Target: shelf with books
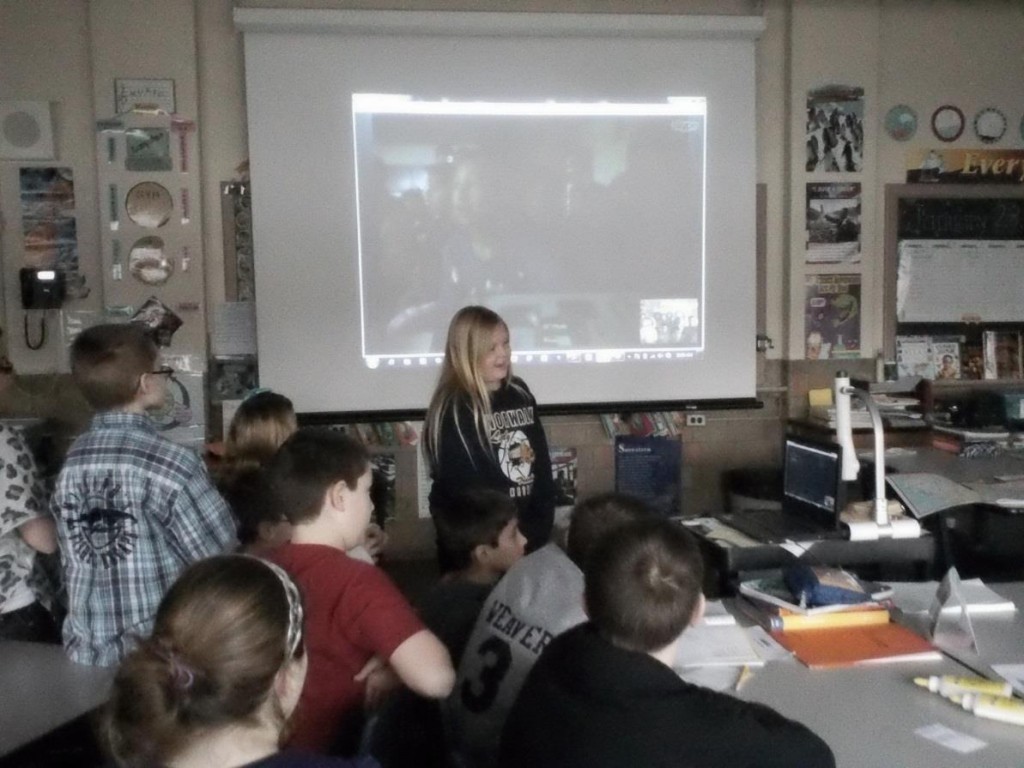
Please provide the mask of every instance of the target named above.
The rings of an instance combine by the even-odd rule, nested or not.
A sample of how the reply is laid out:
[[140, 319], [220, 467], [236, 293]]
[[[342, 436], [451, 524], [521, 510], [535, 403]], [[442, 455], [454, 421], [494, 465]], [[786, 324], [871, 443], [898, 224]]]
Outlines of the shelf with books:
[[[1014, 425], [1006, 423], [1006, 414], [986, 416], [982, 414], [975, 418], [965, 410], [977, 406], [979, 399], [990, 397], [994, 393], [1005, 393], [1024, 392], [1024, 379], [938, 380], [933, 381], [925, 379], [919, 384], [918, 391], [922, 411], [927, 419], [931, 422], [943, 424], [944, 414], [954, 422], [976, 426], [1004, 426], [1013, 431]], [[991, 418], [996, 419], [993, 423], [986, 420]]]

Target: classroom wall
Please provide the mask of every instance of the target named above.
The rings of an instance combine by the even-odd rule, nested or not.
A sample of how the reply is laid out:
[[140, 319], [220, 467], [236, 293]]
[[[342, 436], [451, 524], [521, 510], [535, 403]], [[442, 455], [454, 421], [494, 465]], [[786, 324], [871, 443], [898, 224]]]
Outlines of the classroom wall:
[[[1022, 147], [1019, 85], [1024, 79], [1024, 60], [1020, 39], [1024, 6], [1015, 0], [636, 0], [515, 0], [503, 3], [501, 10], [672, 13], [764, 13], [767, 29], [758, 43], [758, 181], [765, 188], [763, 328], [774, 344], [759, 360], [759, 394], [766, 406], [761, 411], [709, 411], [707, 427], [684, 429], [687, 513], [709, 512], [724, 503], [718, 478], [726, 468], [775, 463], [785, 418], [803, 412], [807, 387], [827, 385], [838, 366], [867, 374], [874, 368], [871, 361], [803, 361], [804, 278], [812, 270], [803, 263], [805, 183], [829, 176], [811, 177], [803, 171], [806, 90], [832, 82], [865, 87], [865, 170], [857, 176], [863, 193], [862, 264], [853, 268], [863, 279], [862, 355], [870, 359], [882, 342], [883, 185], [903, 180], [906, 150], [937, 145], [927, 125], [932, 111], [943, 102], [959, 105], [968, 117], [990, 103], [1005, 110], [1011, 126], [999, 147]], [[247, 156], [242, 39], [231, 23], [232, 6], [463, 10], [494, 9], [480, 0], [437, 0], [431, 3], [391, 0], [109, 0], [0, 0], [0, 97], [54, 102], [58, 163], [74, 168], [81, 267], [94, 290], [72, 308], [101, 309], [95, 119], [108, 116], [112, 76], [194, 78], [193, 104], [199, 132], [203, 259], [207, 311], [225, 297], [219, 183], [236, 177]], [[57, 416], [66, 423], [80, 425], [85, 411], [59, 370], [57, 344], [32, 353], [23, 343], [16, 280], [21, 258], [16, 163], [0, 162], [0, 246], [3, 334], [0, 340], [20, 375], [0, 382], [0, 414]], [[595, 417], [562, 417], [548, 421], [552, 444], [579, 446], [581, 492], [601, 490], [611, 484], [611, 448]], [[885, 136], [880, 126], [886, 110], [902, 101], [917, 110], [920, 126], [915, 139], [900, 144]], [[969, 125], [963, 137], [951, 147], [976, 146]], [[421, 541], [420, 528], [411, 522], [409, 542]], [[406, 486], [400, 493], [409, 505], [415, 490]]]

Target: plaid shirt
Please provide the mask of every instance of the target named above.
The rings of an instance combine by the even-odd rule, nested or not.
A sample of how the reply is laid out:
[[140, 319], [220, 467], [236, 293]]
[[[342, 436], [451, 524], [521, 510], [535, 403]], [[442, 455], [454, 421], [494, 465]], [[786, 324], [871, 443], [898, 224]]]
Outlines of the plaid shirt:
[[227, 506], [212, 484], [203, 463], [195, 453], [160, 437], [148, 416], [123, 412], [104, 412], [95, 416], [88, 430], [75, 441], [58, 478], [53, 503], [68, 592], [69, 610], [64, 626], [64, 643], [69, 657], [80, 663], [108, 666], [120, 662], [135, 637], [149, 634], [161, 597], [183, 569], [192, 562], [236, 546], [235, 524]]

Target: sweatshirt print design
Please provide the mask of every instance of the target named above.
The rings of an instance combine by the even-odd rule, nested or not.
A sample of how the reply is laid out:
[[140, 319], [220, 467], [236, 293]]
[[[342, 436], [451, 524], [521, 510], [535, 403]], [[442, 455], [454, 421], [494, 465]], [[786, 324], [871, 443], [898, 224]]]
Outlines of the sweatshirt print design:
[[497, 411], [484, 421], [490, 441], [494, 445], [500, 469], [515, 487], [509, 489], [512, 497], [525, 497], [530, 495], [534, 480], [533, 466], [535, 458], [535, 452], [527, 435], [522, 428], [531, 426], [535, 423], [534, 406], [527, 406], [505, 410]]

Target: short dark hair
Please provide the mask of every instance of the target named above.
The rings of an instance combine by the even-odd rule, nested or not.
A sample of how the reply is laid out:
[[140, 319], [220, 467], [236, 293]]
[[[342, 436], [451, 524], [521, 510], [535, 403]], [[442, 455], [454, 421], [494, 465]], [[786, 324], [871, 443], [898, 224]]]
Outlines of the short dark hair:
[[605, 534], [630, 522], [653, 517], [654, 513], [644, 501], [631, 495], [615, 492], [606, 492], [588, 498], [577, 504], [572, 513], [569, 524], [566, 543], [566, 552], [570, 559], [583, 570], [595, 546]]
[[507, 494], [487, 489], [476, 489], [459, 494], [450, 502], [436, 508], [433, 517], [439, 541], [443, 549], [452, 559], [452, 568], [459, 570], [469, 567], [472, 562], [472, 552], [478, 545], [495, 546], [501, 532], [510, 521], [517, 517], [518, 511], [516, 504]]
[[695, 537], [678, 523], [664, 519], [652, 519], [629, 524], [599, 543], [585, 570], [585, 595], [589, 617], [600, 633], [616, 646], [647, 653], [666, 647], [683, 632], [693, 617], [702, 593], [703, 562]]
[[369, 468], [369, 453], [361, 442], [339, 432], [323, 428], [301, 428], [284, 442], [268, 466], [270, 484], [275, 503], [291, 523], [296, 524], [312, 520], [319, 515], [326, 492], [334, 484], [342, 480], [353, 491], [359, 479]]
[[96, 410], [108, 410], [125, 406], [133, 400], [138, 390], [140, 377], [153, 369], [159, 353], [153, 339], [141, 325], [129, 324], [104, 324], [90, 327], [77, 336], [71, 347], [71, 365], [73, 378], [88, 403]]
[[221, 492], [236, 518], [239, 543], [244, 546], [258, 542], [261, 523], [279, 523], [285, 519], [283, 512], [275, 501], [266, 472], [263, 468], [245, 469], [233, 475], [219, 487]]

